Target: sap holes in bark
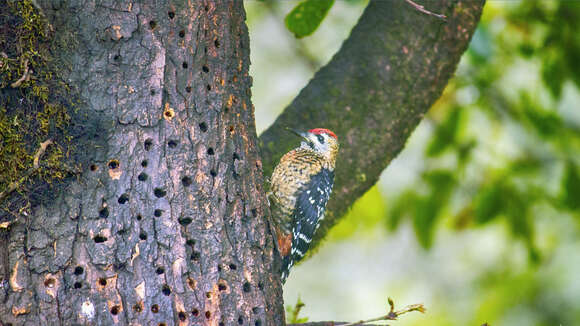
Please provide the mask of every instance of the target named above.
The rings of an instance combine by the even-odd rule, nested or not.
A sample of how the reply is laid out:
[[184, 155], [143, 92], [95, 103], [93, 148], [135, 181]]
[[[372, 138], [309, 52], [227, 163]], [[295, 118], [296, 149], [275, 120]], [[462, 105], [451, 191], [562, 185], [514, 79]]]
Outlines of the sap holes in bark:
[[153, 304], [151, 307], [152, 314], [153, 313], [158, 313], [159, 311], [159, 306], [157, 304]]
[[147, 235], [146, 233], [142, 231], [143, 232], [140, 232], [139, 236], [140, 240], [147, 240]]
[[153, 96], [156, 94], [156, 91], [153, 89], [150, 90], [150, 95]]
[[257, 326], [261, 326], [262, 325], [261, 320], [257, 319], [259, 320], [256, 320], [254, 325]]
[[101, 235], [96, 235], [93, 239], [95, 243], [102, 243], [106, 241], [107, 241], [107, 237], [105, 237]]
[[147, 151], [151, 150], [153, 144], [153, 140], [149, 138], [145, 140], [144, 145], [144, 149]]
[[174, 140], [169, 140], [168, 143], [169, 148], [172, 148], [173, 149], [177, 147], [178, 143], [178, 141]]
[[184, 38], [185, 34], [185, 31], [184, 30], [180, 30], [178, 34], [180, 38]]
[[140, 214], [139, 213], [136, 217], [137, 221], [141, 221], [142, 219], [142, 215]]
[[175, 111], [167, 105], [166, 106], [163, 114], [164, 118], [168, 121], [171, 121], [172, 119], [175, 115]]
[[233, 154], [233, 160], [240, 160], [240, 156], [235, 152]]
[[143, 302], [139, 302], [134, 305], [133, 306], [133, 311], [137, 313], [141, 313], [142, 312], [144, 307], [143, 306]]
[[162, 322], [161, 322], [157, 325], [160, 326], [166, 326], [166, 323]]
[[173, 11], [169, 11], [168, 14], [169, 19], [173, 19], [175, 17], [175, 13]]
[[110, 170], [114, 170], [119, 168], [120, 164], [118, 160], [113, 159], [108, 162], [108, 166]]
[[90, 171], [94, 172], [98, 170], [98, 166], [94, 164], [91, 164], [89, 168], [90, 170]]
[[129, 200], [129, 195], [126, 193], [122, 194], [118, 199], [118, 203], [120, 204], [124, 204], [128, 202]]
[[99, 210], [99, 217], [102, 218], [108, 218], [109, 214], [109, 210], [108, 207], [104, 207]]
[[185, 312], [181, 311], [179, 312], [178, 313], [178, 317], [181, 322], [187, 321], [186, 320], [187, 318]]
[[207, 149], [207, 154], [210, 155], [214, 155], [214, 149], [210, 147], [210, 148]]
[[191, 239], [187, 239], [186, 242], [186, 244], [190, 246], [194, 246], [196, 242], [194, 241], [196, 240]]
[[148, 179], [148, 175], [144, 172], [140, 173], [138, 176], [138, 180], [141, 181], [146, 181]]
[[117, 54], [117, 56], [116, 54], [113, 58], [114, 61], [118, 62], [121, 58], [121, 56]]
[[150, 29], [153, 29], [151, 30], [155, 29], [155, 28], [157, 25], [156, 21], [152, 20], [149, 22], [149, 25]]
[[163, 266], [160, 266], [156, 268], [156, 274], [160, 275], [164, 274], [165, 271]]
[[154, 194], [157, 198], [161, 198], [165, 196], [166, 196], [167, 192], [163, 188], [157, 187], [158, 188], [154, 188]]
[[209, 10], [209, 6], [207, 5], [205, 5], [204, 9], [207, 13]]
[[166, 284], [165, 283], [162, 287], [162, 292], [165, 296], [169, 296], [171, 294], [171, 290], [169, 286]]
[[202, 70], [203, 72], [208, 73], [209, 71], [209, 69], [207, 65], [203, 65]]
[[220, 43], [218, 39], [215, 39], [214, 41], [214, 45], [217, 49], [218, 48], [220, 47]]
[[219, 283], [218, 284], [218, 290], [221, 291], [226, 291], [227, 289], [227, 285], [225, 283], [221, 282]]
[[112, 307], [111, 306], [110, 313], [113, 315], [117, 315], [120, 311], [120, 306], [116, 305]]
[[185, 90], [186, 90], [187, 93], [191, 93], [192, 89], [192, 87], [191, 86], [187, 86]]
[[78, 276], [78, 275], [82, 275], [84, 272], [84, 268], [81, 266], [76, 266], [73, 273]]
[[212, 177], [216, 177], [217, 175], [217, 173], [213, 168], [210, 172], [210, 173]]
[[163, 210], [159, 209], [155, 209], [154, 212], [154, 216], [157, 217], [161, 217], [163, 213]]
[[73, 288], [75, 289], [79, 289], [82, 288], [82, 283], [80, 282], [76, 282], [73, 284]]
[[201, 131], [203, 132], [207, 132], [208, 128], [207, 124], [205, 122], [201, 122], [199, 125]]
[[243, 291], [247, 293], [249, 293], [251, 290], [251, 284], [249, 282], [245, 282], [243, 285]]
[[233, 264], [229, 264], [230, 271], [231, 270], [236, 270], [237, 268], [237, 266], [236, 265], [232, 263]]
[[196, 308], [195, 307], [192, 311], [192, 315], [195, 317], [198, 317], [200, 313], [198, 309]]
[[257, 217], [257, 210], [256, 208], [252, 208], [251, 211], [252, 217], [255, 217], [253, 218]]
[[182, 177], [181, 181], [183, 185], [183, 186], [188, 187], [192, 184], [192, 180], [191, 177], [187, 176], [183, 176], [185, 177]]
[[183, 69], [187, 69], [188, 67], [188, 63], [186, 62], [182, 62], [182, 67]]
[[191, 260], [195, 261], [195, 262], [199, 261], [200, 257], [200, 253], [197, 251], [193, 251], [191, 255]]
[[211, 85], [207, 84], [206, 89], [208, 90], [206, 91], [211, 91]]
[[210, 311], [206, 311], [205, 314], [206, 319], [210, 319], [211, 317], [211, 312]]
[[141, 163], [141, 165], [144, 169], [145, 168], [148, 166], [148, 162], [147, 160], [143, 160]]
[[260, 308], [258, 307], [254, 307], [253, 306], [252, 311], [254, 314], [258, 314], [260, 310]]
[[263, 288], [263, 284], [264, 283], [260, 282], [258, 284], [259, 291], [260, 289], [262, 292]]
[[188, 225], [192, 222], [192, 218], [188, 217], [181, 217], [183, 218], [179, 218], [178, 221], [180, 225], [184, 226], [184, 227]]
[[239, 316], [238, 319], [238, 324], [241, 325], [242, 325], [244, 321], [243, 316]]
[[44, 286], [48, 288], [53, 288], [56, 284], [56, 280], [53, 278], [47, 278], [44, 282]]
[[107, 285], [107, 279], [103, 277], [101, 278], [99, 278], [98, 281], [98, 285], [102, 286], [103, 287]]
[[229, 127], [229, 132], [232, 133], [234, 132], [234, 127], [235, 126], [231, 125]]
[[218, 264], [217, 268], [218, 272], [221, 272], [222, 270], [222, 266]]

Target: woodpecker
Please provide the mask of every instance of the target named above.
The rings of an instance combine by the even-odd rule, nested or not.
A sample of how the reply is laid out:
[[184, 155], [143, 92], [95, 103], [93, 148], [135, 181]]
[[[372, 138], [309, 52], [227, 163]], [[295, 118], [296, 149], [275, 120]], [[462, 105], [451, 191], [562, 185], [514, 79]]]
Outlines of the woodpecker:
[[272, 207], [273, 223], [275, 228], [279, 252], [283, 260], [281, 274], [282, 282], [285, 282], [291, 268], [295, 263], [302, 259], [309, 248], [312, 238], [324, 216], [326, 205], [331, 193], [334, 181], [334, 169], [339, 146], [337, 137], [330, 129], [316, 128], [307, 132], [291, 131], [303, 138], [300, 146], [285, 154], [273, 171], [269, 196]]

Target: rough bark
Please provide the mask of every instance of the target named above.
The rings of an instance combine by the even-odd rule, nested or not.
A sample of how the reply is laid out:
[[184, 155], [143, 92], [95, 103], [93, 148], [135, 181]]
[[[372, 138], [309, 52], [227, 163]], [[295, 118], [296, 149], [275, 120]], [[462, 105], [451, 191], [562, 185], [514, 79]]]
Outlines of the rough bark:
[[443, 0], [422, 2], [428, 10], [447, 15], [447, 21], [421, 13], [404, 1], [371, 1], [349, 37], [328, 65], [319, 70], [310, 82], [267, 130], [260, 137], [260, 147], [265, 174], [269, 176], [279, 158], [299, 141], [285, 131], [284, 127], [307, 129], [318, 127], [331, 129], [338, 135], [341, 146], [336, 169], [335, 187], [327, 208], [326, 217], [316, 234], [312, 247], [316, 246], [332, 226], [336, 224], [355, 200], [364, 194], [378, 179], [381, 173], [403, 148], [405, 142], [429, 108], [439, 97], [451, 77], [477, 26], [484, 4], [482, 0]]
[[0, 324], [5, 325], [234, 325], [282, 325], [284, 321], [281, 287], [276, 269], [274, 244], [267, 221], [268, 210], [264, 192], [250, 93], [251, 79], [248, 75], [249, 47], [242, 1], [74, 1], [45, 0], [37, 2], [57, 32], [75, 33], [78, 45], [69, 51], [54, 50], [72, 68], [61, 73], [78, 89], [82, 102], [78, 109], [92, 119], [101, 121], [104, 147], [94, 148], [92, 162], [77, 179], [71, 181], [67, 192], [35, 208], [29, 216], [16, 220], [9, 228], [7, 267], [10, 279], [0, 287]]

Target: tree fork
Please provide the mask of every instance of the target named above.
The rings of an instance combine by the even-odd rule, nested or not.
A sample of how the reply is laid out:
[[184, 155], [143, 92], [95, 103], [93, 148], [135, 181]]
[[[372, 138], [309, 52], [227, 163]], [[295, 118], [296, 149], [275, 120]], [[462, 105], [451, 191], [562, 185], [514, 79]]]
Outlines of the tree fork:
[[9, 275], [0, 292], [0, 324], [62, 325], [81, 324], [101, 325], [122, 324], [186, 325], [191, 324], [228, 325], [236, 323], [258, 325], [283, 325], [284, 316], [276, 253], [267, 222], [269, 211], [264, 193], [250, 89], [249, 64], [249, 42], [242, 1], [137, 2], [63, 1], [42, 0], [36, 2], [57, 33], [74, 33], [78, 45], [70, 50], [54, 49], [63, 61], [70, 63], [70, 70], [62, 71], [68, 82], [77, 86], [82, 103], [79, 110], [103, 122], [102, 139], [105, 146], [94, 148], [90, 165], [52, 202], [43, 203], [24, 219], [17, 219], [8, 230], [8, 244], [1, 255]]

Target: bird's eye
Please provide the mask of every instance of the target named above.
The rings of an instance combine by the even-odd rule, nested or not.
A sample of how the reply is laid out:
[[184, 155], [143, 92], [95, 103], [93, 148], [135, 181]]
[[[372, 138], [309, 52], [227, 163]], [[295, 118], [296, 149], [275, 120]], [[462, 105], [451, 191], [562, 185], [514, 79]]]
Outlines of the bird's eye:
[[321, 135], [317, 135], [317, 137], [318, 141], [322, 144], [324, 144], [324, 137]]

